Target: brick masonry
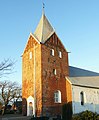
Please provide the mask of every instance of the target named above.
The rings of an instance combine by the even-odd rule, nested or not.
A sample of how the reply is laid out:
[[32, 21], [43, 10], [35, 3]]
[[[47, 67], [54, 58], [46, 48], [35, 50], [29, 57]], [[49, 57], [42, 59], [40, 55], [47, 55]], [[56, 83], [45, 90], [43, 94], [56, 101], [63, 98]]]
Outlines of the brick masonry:
[[[26, 114], [27, 105], [27, 99], [30, 95], [34, 97], [34, 67], [35, 69], [36, 88], [36, 111], [38, 116], [42, 115], [46, 115], [53, 116], [61, 113], [62, 108], [61, 110], [62, 105], [70, 101], [71, 101], [71, 91], [69, 94], [67, 91], [68, 89], [71, 90], [70, 85], [66, 81], [65, 77], [69, 76], [68, 63], [68, 53], [61, 42], [57, 35], [55, 33], [43, 44], [39, 43], [35, 40], [33, 36], [30, 35], [28, 42], [25, 49], [23, 53], [22, 60], [22, 88], [23, 106], [23, 114]], [[55, 103], [54, 100], [54, 94], [57, 90], [61, 91], [61, 96], [62, 102], [60, 103]], [[53, 57], [50, 53], [51, 49], [54, 49], [54, 55]], [[62, 53], [62, 58], [59, 57], [59, 51], [63, 52]], [[31, 51], [32, 53], [32, 59], [29, 58], [29, 55]], [[53, 69], [56, 69], [56, 75], [53, 74]], [[36, 61], [35, 64], [35, 68], [34, 65], [34, 56]], [[34, 47], [35, 45], [35, 49], [34, 51]]]

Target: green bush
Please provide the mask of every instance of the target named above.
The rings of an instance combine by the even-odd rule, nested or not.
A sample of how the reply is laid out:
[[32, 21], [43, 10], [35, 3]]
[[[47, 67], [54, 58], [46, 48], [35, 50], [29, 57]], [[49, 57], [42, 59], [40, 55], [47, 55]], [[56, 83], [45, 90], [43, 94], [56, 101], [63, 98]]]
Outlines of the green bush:
[[72, 117], [72, 120], [81, 120], [79, 116], [80, 115], [76, 115]]
[[87, 110], [83, 112], [76, 115], [73, 115], [72, 120], [99, 120], [99, 118], [98, 114], [94, 113], [90, 111]]

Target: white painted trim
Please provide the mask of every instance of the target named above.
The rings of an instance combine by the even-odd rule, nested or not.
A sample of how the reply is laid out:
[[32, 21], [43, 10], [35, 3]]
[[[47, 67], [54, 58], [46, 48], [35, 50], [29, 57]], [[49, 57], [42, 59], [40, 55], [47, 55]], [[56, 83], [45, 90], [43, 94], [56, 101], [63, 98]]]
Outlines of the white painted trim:
[[60, 90], [56, 90], [58, 91], [54, 92], [54, 102], [57, 103], [61, 103], [61, 91]]
[[83, 92], [84, 96], [84, 105], [87, 101], [86, 100], [86, 92], [85, 91]]
[[40, 45], [40, 41], [35, 37], [33, 33], [30, 33], [30, 34]]
[[72, 84], [68, 77], [65, 77], [66, 80], [72, 85]]

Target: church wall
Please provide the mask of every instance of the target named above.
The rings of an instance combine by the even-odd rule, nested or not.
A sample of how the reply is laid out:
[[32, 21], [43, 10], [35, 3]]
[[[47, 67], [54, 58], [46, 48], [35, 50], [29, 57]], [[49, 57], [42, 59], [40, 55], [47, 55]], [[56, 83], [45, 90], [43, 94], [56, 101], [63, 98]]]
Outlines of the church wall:
[[[73, 108], [73, 114], [79, 113], [83, 111], [88, 110], [93, 112], [97, 112], [99, 115], [99, 89], [95, 88], [82, 87], [78, 86], [72, 86], [72, 94], [73, 102], [72, 106]], [[80, 93], [83, 92], [84, 94], [84, 105], [81, 105], [81, 98]]]
[[66, 81], [66, 90], [67, 102], [68, 103], [72, 102], [72, 88], [71, 84], [68, 80], [67, 78]]
[[[42, 46], [42, 82], [43, 98], [43, 114], [46, 115], [44, 114], [50, 115], [61, 114], [61, 107], [65, 102], [66, 104], [66, 85], [65, 76], [68, 76], [68, 54], [64, 48], [60, 41], [55, 34], [51, 36], [47, 42], [43, 45]], [[55, 91], [57, 91], [58, 89], [61, 93], [61, 98], [62, 102], [60, 103], [55, 103], [54, 100], [54, 95]], [[62, 53], [62, 58], [59, 58], [58, 52], [61, 51]], [[50, 52], [52, 48], [54, 51], [54, 56], [51, 55]], [[53, 70], [54, 69], [56, 69], [56, 75], [54, 75]]]
[[[36, 107], [36, 110], [41, 111], [42, 102], [41, 97], [42, 99], [42, 95], [41, 92], [42, 94], [41, 81], [41, 45], [36, 42], [32, 36], [30, 36], [24, 52], [22, 58], [22, 90], [23, 106], [23, 114], [25, 114], [26, 116], [27, 112], [27, 99], [30, 95], [31, 96], [34, 98], [34, 75], [35, 73], [35, 77], [36, 83], [35, 81], [36, 87], [36, 102], [38, 103]], [[35, 58], [35, 63], [34, 62], [34, 56]], [[35, 66], [34, 68], [34, 63], [35, 65]], [[35, 47], [35, 51], [34, 49]], [[38, 100], [39, 97], [39, 101]], [[38, 95], [39, 93], [39, 96]]]

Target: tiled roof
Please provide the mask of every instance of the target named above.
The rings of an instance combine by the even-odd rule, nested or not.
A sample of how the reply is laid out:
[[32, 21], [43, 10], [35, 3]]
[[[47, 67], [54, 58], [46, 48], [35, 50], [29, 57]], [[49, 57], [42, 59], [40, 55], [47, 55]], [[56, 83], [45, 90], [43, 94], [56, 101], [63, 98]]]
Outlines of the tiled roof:
[[99, 76], [93, 76], [89, 77], [70, 77], [68, 78], [72, 85], [81, 86], [90, 87], [99, 88]]
[[75, 67], [69, 66], [69, 76], [72, 77], [80, 77], [85, 76], [83, 77], [88, 76], [99, 76], [99, 73], [87, 70]]
[[81, 86], [90, 87], [99, 88], [99, 73], [94, 72], [83, 69], [70, 66], [69, 67], [69, 75], [68, 79], [71, 83], [72, 85]]

